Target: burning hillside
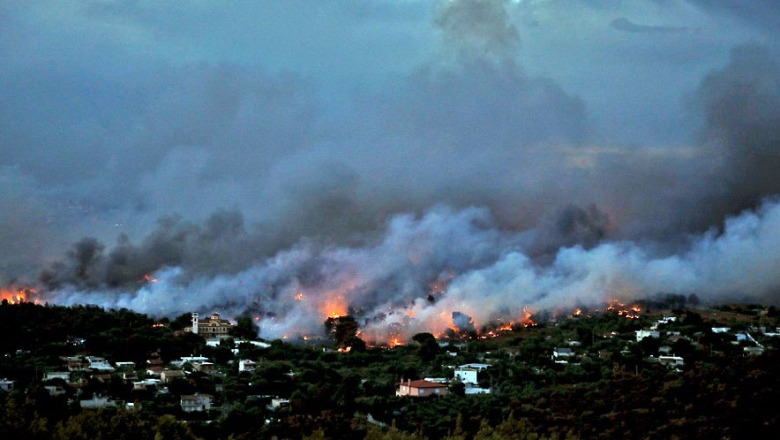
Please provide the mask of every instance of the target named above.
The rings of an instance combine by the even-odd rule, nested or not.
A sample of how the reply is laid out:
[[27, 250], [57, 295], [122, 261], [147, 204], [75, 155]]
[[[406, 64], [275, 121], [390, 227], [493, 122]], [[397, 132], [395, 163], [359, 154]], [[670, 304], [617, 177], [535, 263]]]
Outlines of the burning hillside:
[[10, 304], [18, 304], [28, 302], [37, 304], [40, 303], [40, 296], [36, 289], [28, 287], [21, 288], [15, 287], [8, 287], [4, 288], [0, 288], [0, 302], [6, 302]]
[[[485, 327], [534, 325], [528, 310], [593, 309], [620, 295], [613, 312], [632, 320], [641, 315], [627, 304], [658, 292], [699, 295], [704, 302], [730, 299], [777, 304], [780, 287], [780, 148], [780, 62], [771, 47], [739, 46], [745, 41], [775, 41], [776, 25], [748, 35], [729, 17], [702, 15], [704, 7], [678, 7], [685, 2], [656, 2], [650, 21], [708, 23], [691, 34], [669, 26], [626, 25], [643, 10], [632, 2], [610, 2], [609, 8], [555, 2], [455, 0], [432, 2], [336, 2], [301, 22], [295, 1], [255, 15], [236, 8], [232, 14], [294, 25], [261, 26], [268, 39], [241, 29], [241, 20], [201, 20], [205, 10], [220, 15], [232, 9], [222, 4], [168, 11], [204, 25], [235, 23], [237, 35], [207, 48], [187, 28], [160, 33], [148, 19], [157, 13], [132, 13], [132, 29], [161, 38], [129, 38], [119, 8], [63, 8], [55, 14], [33, 2], [9, 2], [0, 19], [22, 49], [4, 52], [8, 98], [0, 115], [0, 142], [6, 160], [0, 170], [0, 283], [30, 283], [53, 304], [95, 304], [165, 316], [215, 308], [230, 316], [254, 316], [264, 338], [295, 338], [320, 333], [323, 319], [354, 315], [366, 340], [402, 341], [417, 333], [474, 333]], [[56, 69], [33, 69], [29, 55], [52, 52], [67, 61]], [[58, 36], [95, 32], [103, 44], [69, 44]], [[286, 50], [276, 42], [309, 37], [311, 53]], [[3, 295], [9, 302], [28, 301], [31, 294], [13, 289]], [[343, 51], [344, 42], [365, 41], [365, 50]], [[567, 25], [566, 32], [533, 32], [528, 23], [550, 30]], [[52, 24], [48, 37], [25, 38], [42, 32], [41, 21]], [[560, 36], [590, 35], [562, 45]], [[690, 107], [677, 106], [684, 95]]]
[[[737, 295], [758, 300], [780, 284], [780, 277], [776, 270], [780, 257], [763, 249], [780, 249], [780, 204], [768, 203], [761, 210], [730, 219], [721, 235], [709, 233], [694, 240], [687, 249], [670, 255], [657, 255], [632, 242], [605, 242], [589, 250], [578, 246], [559, 249], [551, 263], [538, 262], [524, 251], [530, 232], [513, 232], [498, 227], [486, 210], [437, 208], [422, 216], [400, 215], [393, 218], [382, 235], [360, 246], [338, 247], [306, 241], [233, 272], [201, 273], [182, 266], [163, 267], [137, 277], [145, 282], [113, 287], [106, 283], [92, 287], [66, 282], [45, 290], [47, 301], [62, 304], [94, 303], [107, 307], [125, 307], [154, 315], [175, 315], [195, 310], [221, 309], [228, 315], [249, 314], [256, 318], [263, 337], [274, 338], [319, 334], [325, 318], [349, 315], [356, 318], [365, 341], [405, 340], [417, 333], [472, 332], [493, 323], [524, 326], [533, 324], [532, 310], [562, 310], [572, 305], [591, 310], [606, 303], [606, 310], [633, 320], [640, 316], [642, 309], [630, 303], [659, 292], [698, 293], [705, 300], [729, 299]], [[75, 272], [93, 273], [102, 271], [99, 253]], [[743, 277], [746, 266], [750, 266], [751, 279]], [[620, 292], [622, 300], [611, 300], [615, 292]], [[566, 313], [581, 315], [574, 308]]]

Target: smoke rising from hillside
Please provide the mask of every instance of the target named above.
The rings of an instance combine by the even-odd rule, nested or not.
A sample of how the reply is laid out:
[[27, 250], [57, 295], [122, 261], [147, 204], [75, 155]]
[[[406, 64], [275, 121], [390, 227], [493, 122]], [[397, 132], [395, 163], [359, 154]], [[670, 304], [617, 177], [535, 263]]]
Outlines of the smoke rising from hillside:
[[[550, 265], [539, 266], [522, 250], [529, 237], [499, 230], [486, 210], [476, 209], [457, 211], [441, 207], [422, 216], [402, 215], [392, 219], [378, 242], [364, 247], [336, 247], [302, 243], [234, 274], [224, 273], [191, 277], [181, 266], [162, 269], [153, 274], [158, 280], [132, 289], [82, 290], [64, 287], [53, 293], [52, 299], [61, 304], [93, 302], [109, 307], [125, 307], [153, 314], [174, 315], [194, 310], [216, 309], [234, 316], [247, 312], [258, 317], [262, 335], [269, 338], [320, 333], [323, 320], [331, 315], [350, 312], [357, 317], [367, 338], [387, 341], [391, 335], [409, 336], [424, 331], [439, 333], [453, 325], [466, 328], [521, 319], [524, 308], [554, 310], [573, 305], [599, 305], [614, 297], [637, 300], [660, 292], [695, 293], [709, 301], [738, 299], [776, 304], [780, 277], [775, 269], [780, 262], [780, 202], [769, 201], [754, 212], [746, 212], [727, 221], [722, 233], [711, 231], [692, 239], [684, 253], [657, 255], [630, 241], [604, 242], [588, 250], [580, 246], [561, 248]], [[442, 280], [446, 282], [433, 289], [432, 284]]]
[[[168, 315], [211, 308], [236, 314], [249, 310], [260, 317], [265, 337], [311, 331], [331, 313], [354, 312], [367, 336], [448, 327], [456, 311], [482, 325], [495, 318], [518, 318], [524, 306], [553, 308], [574, 302], [595, 303], [612, 296], [641, 296], [663, 291], [693, 293], [712, 300], [743, 297], [775, 303], [777, 279], [767, 268], [774, 264], [772, 224], [779, 190], [780, 68], [772, 45], [736, 46], [728, 59], [691, 60], [686, 49], [722, 46], [723, 29], [694, 22], [697, 32], [619, 32], [612, 24], [617, 16], [633, 24], [642, 7], [620, 2], [576, 3], [575, 12], [589, 13], [575, 29], [556, 2], [438, 1], [421, 25], [422, 2], [330, 2], [317, 11], [332, 22], [316, 29], [311, 58], [326, 52], [325, 70], [297, 71], [298, 55], [275, 54], [282, 67], [256, 61], [273, 55], [273, 44], [243, 60], [233, 41], [221, 42], [218, 31], [245, 29], [238, 18], [285, 16], [285, 28], [300, 30], [277, 41], [300, 39], [312, 17], [300, 15], [297, 0], [277, 10], [261, 4], [253, 15], [230, 8], [185, 10], [180, 21], [149, 19], [176, 16], [165, 5], [90, 5], [68, 24], [43, 14], [62, 35], [78, 28], [76, 43], [55, 38], [30, 42], [23, 37], [38, 30], [34, 6], [4, 6], [0, 34], [0, 54], [11, 63], [0, 79], [5, 95], [0, 111], [0, 150], [11, 165], [0, 167], [1, 282], [39, 283], [50, 300], [67, 304], [89, 302]], [[531, 52], [555, 46], [559, 29], [581, 32], [609, 45], [582, 56], [618, 53], [602, 70], [570, 67], [554, 78], [563, 52], [544, 53], [549, 65], [526, 67]], [[690, 136], [668, 145], [661, 133], [627, 143], [619, 115], [635, 110], [650, 127], [667, 117]], [[613, 85], [628, 61], [633, 72], [651, 72], [667, 57], [674, 73], [682, 58], [700, 69], [695, 78], [625, 76]], [[677, 22], [677, 2], [656, 2], [657, 21], [641, 20], [654, 29], [689, 29], [691, 23]], [[432, 47], [363, 67], [373, 50], [391, 56], [404, 37], [421, 40], [405, 47]], [[189, 33], [204, 10], [214, 13], [213, 39], [205, 43]], [[686, 96], [690, 120], [635, 109], [675, 107]], [[604, 81], [603, 101], [588, 100], [573, 84], [591, 84]], [[106, 29], [120, 29], [116, 43], [102, 38]], [[123, 52], [126, 42], [144, 45], [135, 53]], [[78, 44], [98, 37], [107, 46]], [[46, 53], [58, 54], [59, 65], [51, 66]], [[382, 71], [370, 79], [358, 79], [373, 69]], [[731, 11], [720, 2], [715, 17]], [[403, 69], [388, 65], [414, 58]], [[684, 94], [672, 85], [691, 84]], [[654, 83], [644, 95], [630, 95]], [[592, 122], [606, 117], [606, 129]], [[194, 52], [180, 51], [183, 40]], [[773, 32], [763, 23], [758, 32]]]

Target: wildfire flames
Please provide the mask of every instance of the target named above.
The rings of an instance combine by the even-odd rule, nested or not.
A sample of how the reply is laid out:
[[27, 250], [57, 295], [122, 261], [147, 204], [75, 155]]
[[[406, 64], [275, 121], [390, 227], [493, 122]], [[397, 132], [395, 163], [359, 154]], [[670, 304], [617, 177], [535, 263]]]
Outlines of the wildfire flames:
[[322, 310], [326, 317], [331, 318], [337, 318], [347, 315], [347, 306], [342, 296], [336, 296], [333, 298], [325, 301], [322, 307]]
[[[473, 337], [480, 339], [489, 339], [499, 337], [502, 333], [516, 331], [520, 328], [531, 328], [536, 327], [540, 324], [534, 319], [534, 311], [524, 306], [521, 318], [511, 322], [501, 321], [483, 328], [475, 333], [464, 332], [456, 326], [446, 313], [442, 312], [442, 316], [447, 315], [449, 322], [445, 324], [448, 330], [435, 334], [436, 339], [459, 339]], [[603, 310], [606, 313], [613, 313], [618, 316], [628, 319], [639, 319], [643, 310], [641, 306], [637, 305], [628, 305], [617, 299], [611, 299]], [[583, 318], [592, 318], [592, 312], [586, 312], [581, 308], [577, 308], [567, 314], [571, 319]], [[387, 346], [393, 348], [403, 344], [402, 339], [397, 335], [391, 335]], [[593, 310], [598, 313], [599, 309]], [[414, 316], [407, 313], [407, 316]]]
[[524, 327], [534, 327], [538, 325], [532, 318], [532, 311], [526, 307], [523, 308], [523, 313], [524, 315], [522, 319], [520, 320], [520, 324]]
[[637, 305], [627, 306], [614, 297], [610, 302], [605, 311], [612, 312], [616, 312], [618, 316], [622, 316], [631, 319], [639, 319], [642, 308]]
[[6, 301], [11, 304], [18, 304], [28, 302], [38, 304], [41, 302], [37, 297], [37, 291], [33, 288], [0, 288], [0, 301]]
[[[435, 334], [437, 338], [457, 339], [475, 337], [482, 339], [495, 338], [506, 332], [511, 332], [523, 328], [537, 327], [539, 323], [534, 318], [534, 311], [524, 306], [520, 318], [505, 320], [498, 319], [491, 324], [479, 326], [470, 316], [461, 313], [444, 311], [433, 316], [426, 316], [427, 327], [432, 331], [438, 329]], [[402, 317], [393, 326], [392, 332], [384, 333], [370, 331], [366, 334], [360, 333], [360, 338], [367, 337], [366, 341], [372, 344], [382, 344], [391, 349], [405, 344], [411, 333], [425, 331], [425, 327], [414, 324], [420, 310], [419, 305], [411, 307], [387, 312]], [[300, 291], [294, 292], [293, 299], [304, 307], [319, 311], [324, 318], [336, 319], [350, 315], [348, 301], [349, 289], [332, 291], [322, 297], [309, 296]], [[32, 303], [39, 304], [41, 296], [34, 288], [24, 287], [0, 287], [0, 300], [9, 304]], [[629, 305], [613, 297], [602, 310], [627, 319], [639, 319], [643, 310], [640, 305]], [[444, 277], [431, 285], [431, 295], [446, 295], [448, 278]], [[569, 318], [590, 318], [593, 312], [598, 313], [599, 309], [585, 311], [580, 307], [568, 313]], [[455, 314], [460, 315], [458, 320], [467, 319], [468, 323], [462, 328], [457, 327], [464, 324], [455, 322]], [[304, 341], [318, 338], [314, 336], [305, 334], [298, 336]], [[146, 275], [143, 279], [154, 284], [157, 280], [150, 275]], [[261, 318], [255, 315], [254, 320], [258, 323]], [[154, 324], [153, 327], [162, 327], [162, 324]], [[282, 339], [289, 339], [289, 335], [285, 334]]]

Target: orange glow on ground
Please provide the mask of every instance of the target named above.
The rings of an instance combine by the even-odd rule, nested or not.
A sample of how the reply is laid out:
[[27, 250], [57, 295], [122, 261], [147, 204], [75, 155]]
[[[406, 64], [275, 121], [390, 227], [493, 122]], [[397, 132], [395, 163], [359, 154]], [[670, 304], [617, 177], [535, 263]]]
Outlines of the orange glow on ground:
[[604, 311], [611, 312], [616, 312], [618, 316], [624, 317], [628, 319], [639, 319], [642, 309], [639, 305], [626, 306], [626, 304], [621, 302], [616, 298], [612, 298], [609, 302], [609, 304]]

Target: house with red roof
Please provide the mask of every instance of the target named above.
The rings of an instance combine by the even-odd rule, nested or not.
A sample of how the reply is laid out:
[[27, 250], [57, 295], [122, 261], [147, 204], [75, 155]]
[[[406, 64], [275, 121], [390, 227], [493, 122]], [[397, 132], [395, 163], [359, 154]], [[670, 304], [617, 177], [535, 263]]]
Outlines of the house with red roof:
[[402, 379], [396, 392], [396, 396], [426, 397], [436, 395], [442, 396], [447, 394], [448, 389], [446, 384], [432, 382], [425, 380], [411, 380], [403, 381]]

